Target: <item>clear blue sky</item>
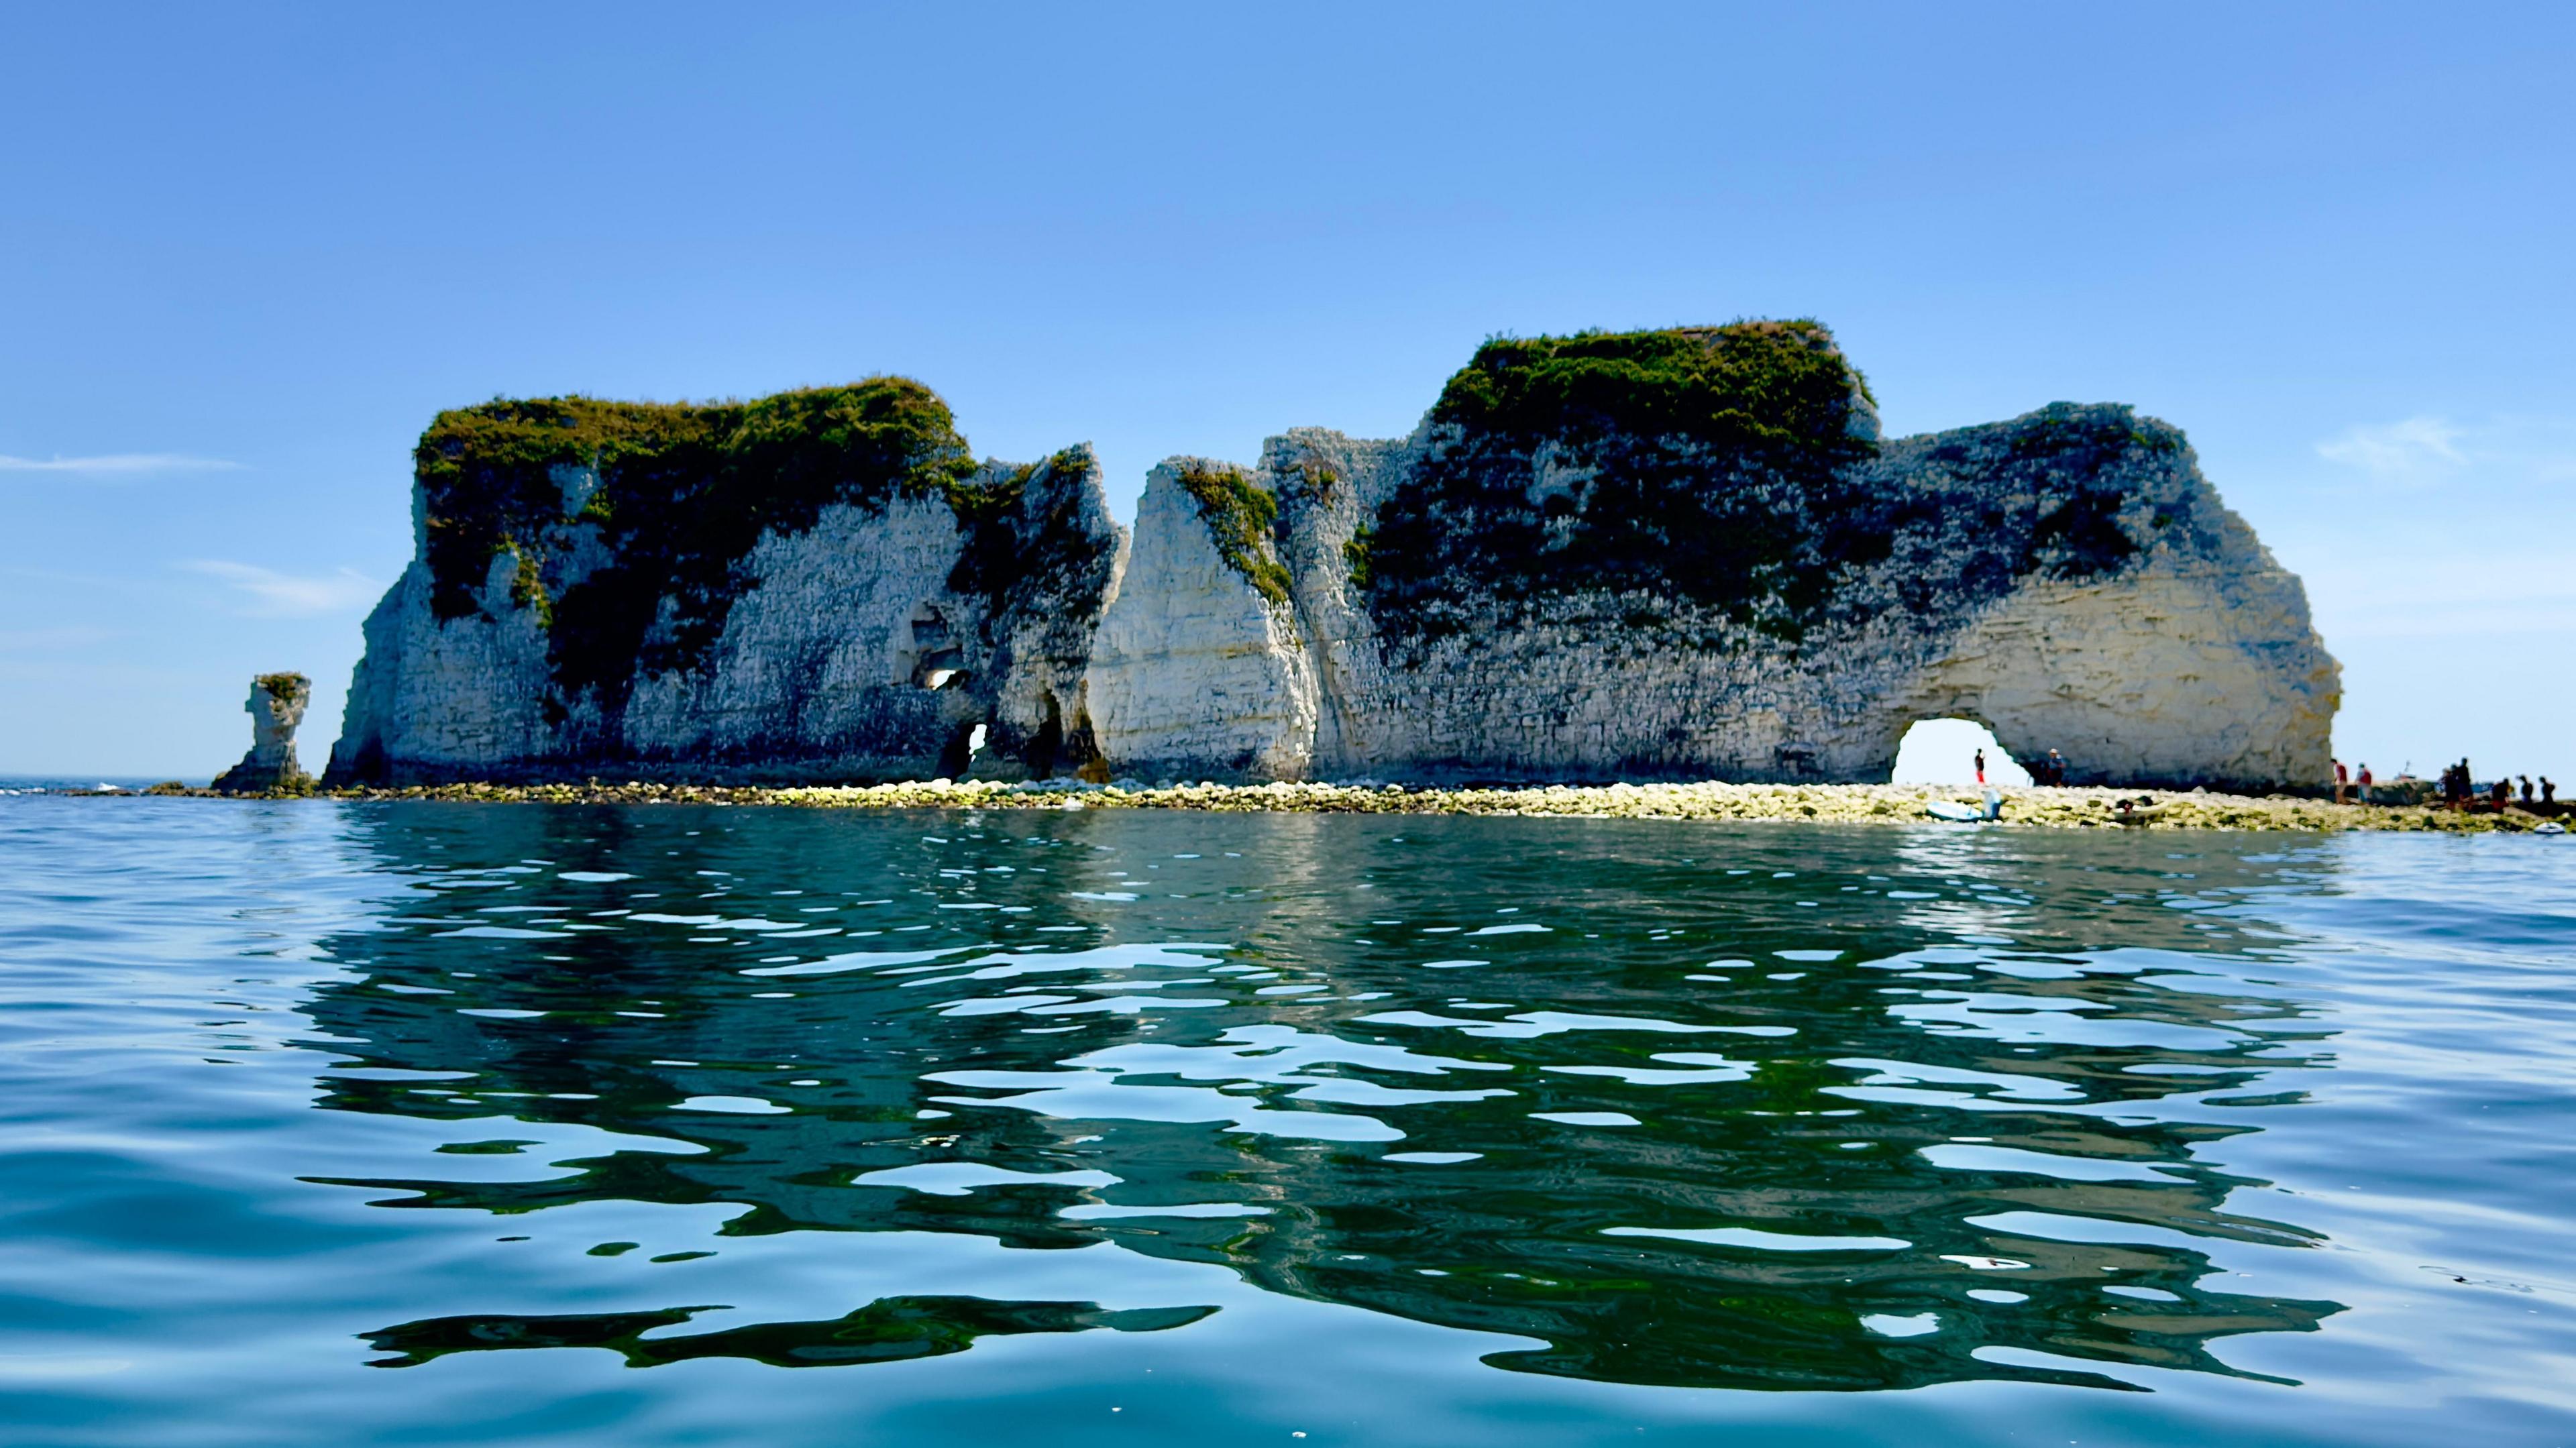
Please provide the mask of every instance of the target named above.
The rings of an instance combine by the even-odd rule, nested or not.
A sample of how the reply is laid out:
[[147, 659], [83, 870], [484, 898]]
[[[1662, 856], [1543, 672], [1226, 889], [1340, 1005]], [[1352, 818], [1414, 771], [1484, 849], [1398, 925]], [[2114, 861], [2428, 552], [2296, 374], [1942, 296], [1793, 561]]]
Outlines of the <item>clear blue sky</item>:
[[2347, 667], [2339, 749], [2387, 774], [2469, 752], [2479, 765], [2576, 775], [2576, 304], [2576, 12], [2565, 7], [1363, 6], [665, 6], [10, 7], [0, 64], [0, 772], [209, 775], [247, 747], [246, 678], [295, 667], [318, 681], [306, 757], [328, 748], [367, 607], [408, 555], [408, 447], [435, 410], [507, 393], [706, 398], [902, 371], [944, 393], [979, 452], [1022, 460], [1082, 438], [1097, 443], [1123, 513], [1153, 460], [1180, 451], [1252, 459], [1263, 436], [1300, 424], [1398, 435], [1484, 335], [1812, 314], [1835, 327], [1901, 433], [2000, 419], [2056, 399], [2127, 401], [2186, 428], [2216, 486], [2308, 584], [2323, 635]]

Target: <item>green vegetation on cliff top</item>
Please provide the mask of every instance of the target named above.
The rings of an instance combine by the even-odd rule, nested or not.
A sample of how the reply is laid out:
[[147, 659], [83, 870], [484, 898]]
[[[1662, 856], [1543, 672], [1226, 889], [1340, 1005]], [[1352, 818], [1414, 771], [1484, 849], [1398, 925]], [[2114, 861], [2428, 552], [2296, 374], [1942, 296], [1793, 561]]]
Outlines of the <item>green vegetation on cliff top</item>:
[[[567, 694], [594, 687], [616, 703], [636, 673], [694, 666], [705, 658], [743, 586], [742, 563], [765, 532], [792, 534], [809, 529], [831, 503], [880, 509], [897, 496], [942, 497], [974, 538], [1020, 500], [1017, 487], [976, 486], [977, 466], [945, 403], [918, 381], [876, 376], [847, 386], [792, 391], [746, 403], [650, 404], [569, 397], [495, 402], [439, 414], [415, 450], [416, 477], [423, 494], [433, 611], [442, 621], [472, 614], [494, 557], [515, 554], [511, 596], [547, 626], [557, 686]], [[614, 560], [550, 598], [540, 568], [550, 529], [596, 523]], [[970, 542], [971, 582], [1008, 585], [1010, 548]], [[557, 483], [557, 468], [591, 470], [588, 493]], [[665, 597], [672, 606], [670, 631], [653, 637]]]
[[306, 676], [294, 671], [255, 675], [254, 684], [273, 698], [281, 699], [290, 704], [301, 704], [309, 698], [310, 684]]
[[1014, 594], [1033, 587], [1058, 597], [1075, 589], [1083, 575], [1101, 566], [1103, 551], [1115, 545], [1093, 529], [1083, 515], [1084, 497], [1075, 486], [1040, 488], [1034, 507], [1030, 495], [1036, 483], [1071, 484], [1087, 476], [1094, 463], [1088, 447], [1064, 449], [1043, 461], [952, 486], [946, 493], [966, 536], [946, 586], [955, 594], [983, 596], [989, 614], [1000, 612]]
[[1841, 471], [1877, 450], [1865, 423], [1866, 384], [1819, 323], [1744, 321], [1721, 327], [1489, 340], [1447, 384], [1430, 418], [1439, 431], [1411, 479], [1380, 508], [1367, 551], [1371, 610], [1391, 633], [1435, 636], [1459, 628], [1482, 595], [1508, 604], [1581, 592], [1637, 593], [1707, 605], [1741, 622], [1793, 637], [1823, 591], [1810, 558], [1819, 529], [1808, 514], [1839, 511]]
[[1585, 332], [1570, 337], [1491, 338], [1445, 386], [1431, 419], [1479, 434], [1511, 436], [1527, 441], [1616, 437], [1678, 440], [1731, 451], [1753, 449], [1838, 463], [1869, 455], [1872, 446], [1850, 430], [1853, 399], [1870, 400], [1865, 380], [1841, 353], [1823, 324], [1803, 319], [1623, 333]]
[[2037, 571], [2078, 578], [2122, 567], [2137, 549], [2120, 523], [2126, 492], [2093, 479], [2128, 450], [2178, 451], [2179, 439], [2114, 408], [2057, 408], [1994, 431], [2008, 443], [1972, 465], [1907, 482], [1881, 476], [1869, 388], [1819, 322], [1797, 319], [1637, 332], [1489, 340], [1443, 388], [1426, 452], [1364, 530], [1350, 562], [1384, 637], [1423, 642], [1562, 600], [1615, 597], [1631, 631], [1665, 619], [1717, 617], [1793, 646], [1858, 607], [1887, 607], [1886, 589], [1854, 605], [1844, 582], [1901, 555], [1915, 564], [1897, 576], [1897, 606], [1933, 615], [2010, 587], [2012, 578]]

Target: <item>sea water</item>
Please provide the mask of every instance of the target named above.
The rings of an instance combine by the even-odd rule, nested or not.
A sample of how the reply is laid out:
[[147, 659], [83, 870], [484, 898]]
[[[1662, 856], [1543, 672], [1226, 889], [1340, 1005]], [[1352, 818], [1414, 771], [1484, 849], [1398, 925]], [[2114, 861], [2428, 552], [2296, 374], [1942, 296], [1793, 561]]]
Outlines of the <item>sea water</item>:
[[2550, 840], [1038, 810], [946, 813], [10, 797], [0, 809], [0, 1431], [9, 1444], [2151, 1444], [2560, 1443], [2576, 1434], [2576, 857]]

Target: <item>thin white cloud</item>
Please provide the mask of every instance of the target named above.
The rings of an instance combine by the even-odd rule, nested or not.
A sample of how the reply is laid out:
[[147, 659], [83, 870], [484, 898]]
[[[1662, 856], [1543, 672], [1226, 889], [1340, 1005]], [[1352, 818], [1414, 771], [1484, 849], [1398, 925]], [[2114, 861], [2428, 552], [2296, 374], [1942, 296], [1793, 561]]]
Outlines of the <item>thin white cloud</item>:
[[119, 637], [118, 631], [96, 626], [66, 626], [34, 629], [0, 630], [0, 653], [35, 652], [90, 647]]
[[199, 560], [182, 565], [190, 570], [225, 581], [253, 601], [252, 613], [267, 616], [312, 616], [348, 611], [371, 603], [383, 591], [384, 585], [345, 566], [324, 575], [294, 575], [244, 563], [221, 560]]
[[165, 453], [129, 453], [37, 459], [0, 454], [0, 472], [30, 472], [96, 475], [133, 475], [174, 472], [237, 471], [246, 465], [226, 460]]
[[2328, 460], [2390, 478], [2411, 478], [2454, 467], [2469, 460], [2462, 446], [2465, 431], [2442, 417], [2420, 416], [2386, 424], [2356, 426], [2315, 446], [2318, 453]]

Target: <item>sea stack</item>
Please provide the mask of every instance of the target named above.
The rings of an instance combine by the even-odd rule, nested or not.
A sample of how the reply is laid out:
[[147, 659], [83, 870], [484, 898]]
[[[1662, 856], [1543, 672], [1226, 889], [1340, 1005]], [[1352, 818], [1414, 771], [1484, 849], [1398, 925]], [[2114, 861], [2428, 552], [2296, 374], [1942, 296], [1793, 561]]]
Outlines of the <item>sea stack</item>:
[[575, 397], [491, 403], [438, 415], [415, 449], [415, 559], [372, 614], [327, 781], [334, 784], [603, 778], [718, 783], [1027, 775], [1081, 769], [1094, 755], [1083, 687], [1091, 639], [1125, 551], [1088, 446], [1069, 446], [1033, 463], [977, 462], [939, 397], [910, 379], [880, 377], [735, 404], [629, 404]]
[[1491, 341], [1480, 348], [1410, 437], [1372, 442], [1307, 428], [1269, 439], [1257, 466], [1178, 458], [1154, 471], [1140, 505], [1131, 563], [1103, 626], [1088, 689], [1101, 750], [1123, 774], [1230, 781], [1369, 778], [1437, 783], [1720, 779], [1741, 782], [1886, 782], [1905, 730], [1926, 717], [1971, 717], [2024, 759], [2060, 749], [2072, 782], [2252, 788], [2327, 777], [2340, 670], [2312, 629], [2304, 591], [2204, 479], [2180, 430], [2119, 405], [2055, 403], [2006, 422], [1883, 441], [1872, 393], [1821, 324], [1797, 321]]
[[253, 745], [240, 762], [213, 780], [214, 791], [230, 794], [259, 794], [308, 791], [313, 782], [298, 762], [294, 738], [311, 697], [310, 681], [300, 673], [284, 672], [258, 675], [252, 680], [245, 708], [253, 722]]
[[570, 398], [491, 403], [439, 415], [415, 450], [415, 560], [370, 617], [328, 783], [630, 779], [722, 783], [1045, 777], [1510, 782], [1653, 780], [1884, 782], [1906, 728], [1927, 717], [1972, 717], [2023, 758], [2061, 750], [2070, 782], [2253, 788], [2325, 778], [2340, 671], [2312, 629], [2303, 589], [2211, 488], [2179, 429], [2116, 404], [2053, 403], [2006, 422], [1885, 440], [1870, 387], [1820, 323], [1751, 321], [1715, 326], [1488, 341], [1408, 437], [1370, 441], [1307, 428], [1270, 438], [1256, 464], [1175, 457], [1150, 474], [1130, 550], [1085, 445], [1025, 465], [975, 460], [937, 396], [902, 377], [702, 407]]

